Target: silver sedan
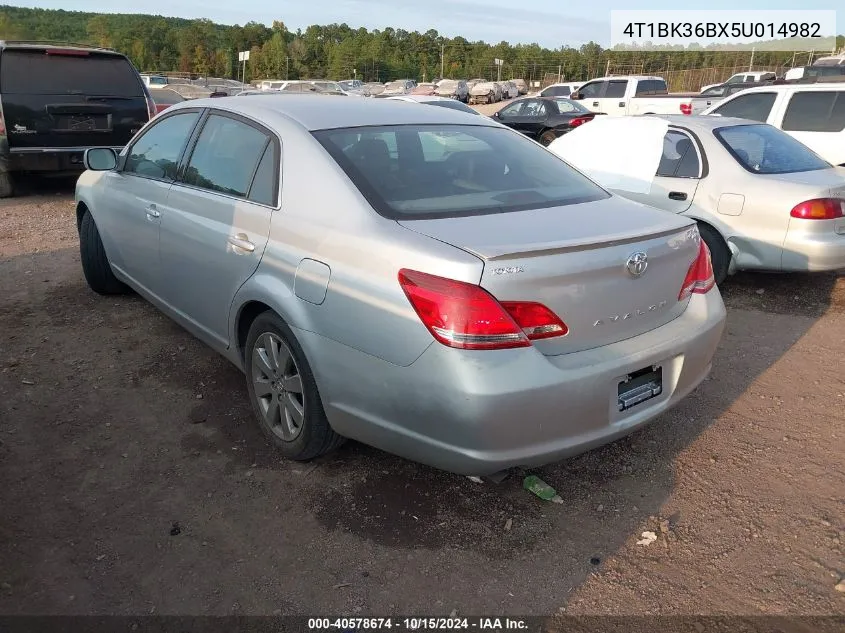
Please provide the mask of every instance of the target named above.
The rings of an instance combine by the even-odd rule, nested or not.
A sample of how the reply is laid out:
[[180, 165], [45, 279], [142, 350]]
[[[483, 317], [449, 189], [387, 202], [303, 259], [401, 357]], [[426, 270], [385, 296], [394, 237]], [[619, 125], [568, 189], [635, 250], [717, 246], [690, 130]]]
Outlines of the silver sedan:
[[444, 108], [411, 106], [388, 100], [339, 100], [279, 94], [258, 99], [228, 98], [198, 100], [172, 106], [143, 128], [119, 156], [107, 149], [88, 150], [76, 193], [82, 267], [91, 289], [104, 295], [135, 290], [242, 370], [258, 424], [283, 455], [298, 460], [313, 458], [351, 438], [439, 468], [470, 475], [489, 475], [510, 467], [549, 463], [624, 436], [680, 401], [706, 377], [724, 326], [725, 309], [714, 283], [708, 252], [691, 220], [635, 204], [608, 193], [537, 144], [489, 119]]
[[630, 199], [695, 219], [711, 252], [717, 283], [721, 283], [730, 273], [740, 270], [801, 271], [827, 271], [845, 268], [845, 170], [829, 164], [796, 139], [770, 125], [740, 119], [705, 116], [638, 117], [601, 118], [554, 141], [549, 149], [596, 179], [601, 184]]

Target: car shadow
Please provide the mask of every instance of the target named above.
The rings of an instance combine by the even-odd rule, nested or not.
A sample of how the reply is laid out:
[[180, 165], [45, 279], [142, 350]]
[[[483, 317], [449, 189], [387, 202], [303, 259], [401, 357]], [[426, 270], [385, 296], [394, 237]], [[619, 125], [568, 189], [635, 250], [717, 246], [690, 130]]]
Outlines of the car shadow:
[[481, 484], [351, 442], [331, 454], [305, 464], [279, 459], [253, 421], [241, 373], [137, 296], [104, 297], [91, 293], [83, 280], [76, 248], [0, 259], [0, 290], [5, 297], [0, 326], [0, 502], [7, 520], [0, 525], [6, 592], [0, 592], [0, 613], [149, 613], [198, 614], [346, 613], [448, 613], [550, 614], [567, 605], [571, 595], [643, 530], [682, 530], [690, 517], [668, 511], [677, 479], [676, 460], [829, 310], [845, 311], [842, 285], [837, 275], [737, 275], [721, 288], [729, 311], [726, 332], [708, 380], [670, 412], [626, 438], [573, 459], [530, 471], [557, 489], [563, 503], [547, 503], [524, 491], [519, 470], [499, 485]]

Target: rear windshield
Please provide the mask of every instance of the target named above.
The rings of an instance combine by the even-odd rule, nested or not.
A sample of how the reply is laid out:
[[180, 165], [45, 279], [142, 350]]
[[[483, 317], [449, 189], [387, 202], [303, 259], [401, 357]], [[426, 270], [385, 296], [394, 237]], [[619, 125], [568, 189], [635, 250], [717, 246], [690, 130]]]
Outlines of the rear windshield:
[[29, 51], [6, 49], [0, 58], [0, 92], [7, 94], [49, 95], [72, 94], [130, 97], [143, 97], [144, 93], [139, 77], [127, 58], [114, 55], [93, 54], [82, 56], [47, 54], [42, 50]]
[[609, 194], [557, 157], [524, 136], [500, 127], [465, 125], [402, 125], [337, 129], [317, 131], [313, 134], [333, 157], [378, 213], [393, 219], [422, 219], [500, 213], [573, 204], [607, 198]]
[[429, 101], [424, 103], [427, 105], [431, 105], [465, 112], [477, 115], [481, 113], [459, 101], [451, 99], [447, 100], [439, 101]]
[[778, 174], [802, 172], [829, 168], [832, 166], [822, 159], [807, 147], [789, 135], [769, 125], [763, 124], [755, 124], [720, 128], [714, 130], [714, 134], [740, 164], [750, 172], [760, 174]]

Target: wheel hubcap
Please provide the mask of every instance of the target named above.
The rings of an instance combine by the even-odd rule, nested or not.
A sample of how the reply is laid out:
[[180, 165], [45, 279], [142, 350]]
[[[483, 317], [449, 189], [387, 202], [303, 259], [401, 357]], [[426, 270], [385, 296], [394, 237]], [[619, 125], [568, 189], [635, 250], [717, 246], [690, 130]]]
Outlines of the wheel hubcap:
[[304, 402], [303, 385], [298, 366], [289, 348], [279, 336], [273, 333], [268, 332], [260, 335], [253, 349], [251, 364], [251, 378], [259, 409], [265, 422], [273, 433], [286, 442], [295, 440], [301, 432], [304, 420]]

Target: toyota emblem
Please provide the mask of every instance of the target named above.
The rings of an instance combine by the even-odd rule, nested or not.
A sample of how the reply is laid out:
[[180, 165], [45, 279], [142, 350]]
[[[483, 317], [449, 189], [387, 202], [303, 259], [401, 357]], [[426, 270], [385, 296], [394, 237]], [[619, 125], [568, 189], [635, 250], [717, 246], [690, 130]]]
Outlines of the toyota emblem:
[[648, 260], [646, 252], [636, 252], [629, 257], [626, 263], [626, 267], [629, 273], [634, 277], [639, 277], [644, 273], [648, 265]]

